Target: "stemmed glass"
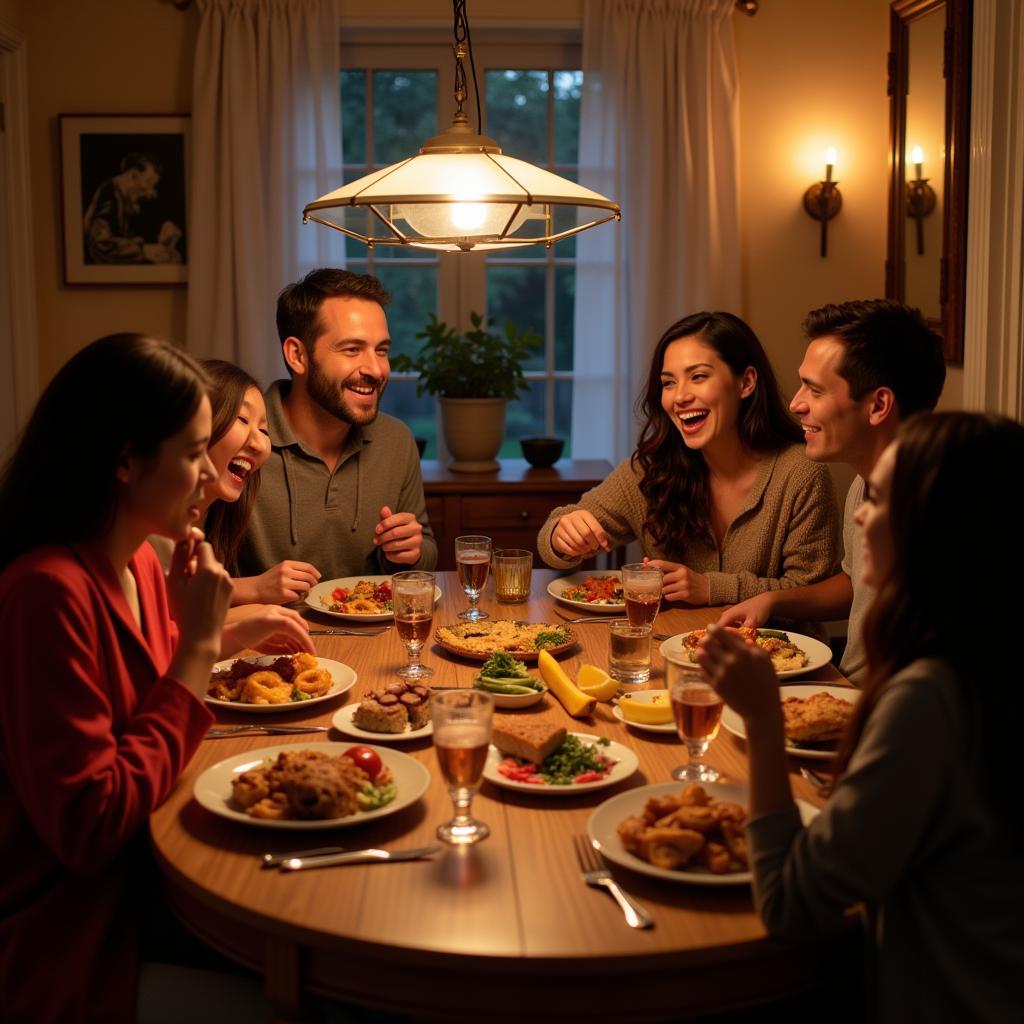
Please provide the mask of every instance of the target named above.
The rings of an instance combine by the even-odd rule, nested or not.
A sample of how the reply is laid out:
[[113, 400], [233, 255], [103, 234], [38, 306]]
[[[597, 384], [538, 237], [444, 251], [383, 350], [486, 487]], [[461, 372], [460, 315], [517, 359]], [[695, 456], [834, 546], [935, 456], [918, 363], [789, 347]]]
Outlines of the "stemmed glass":
[[434, 670], [420, 663], [420, 653], [431, 632], [435, 591], [435, 578], [433, 573], [419, 571], [409, 571], [394, 574], [392, 578], [393, 613], [398, 634], [406, 648], [409, 660], [407, 664], [398, 670], [398, 676], [409, 681], [416, 681], [432, 675]]
[[460, 689], [434, 693], [431, 700], [434, 745], [440, 767], [454, 805], [454, 819], [439, 826], [436, 833], [438, 838], [453, 845], [469, 845], [486, 838], [490, 830], [486, 824], [469, 816], [472, 799], [479, 786], [488, 753], [494, 704], [492, 695], [480, 690]]
[[718, 734], [723, 706], [722, 700], [707, 680], [701, 668], [688, 661], [685, 651], [673, 651], [666, 655], [667, 682], [678, 735], [685, 743], [689, 757], [688, 763], [672, 770], [672, 776], [678, 780], [688, 782], [714, 782], [721, 776], [718, 771], [702, 762], [709, 745]]
[[470, 602], [469, 609], [459, 613], [459, 618], [473, 622], [479, 621], [489, 617], [488, 613], [479, 609], [476, 604], [488, 578], [492, 546], [491, 537], [467, 535], [455, 538], [455, 548], [458, 579]]
[[645, 563], [633, 563], [622, 566], [622, 581], [627, 617], [631, 625], [639, 626], [652, 624], [658, 613], [662, 596], [663, 574], [661, 568]]

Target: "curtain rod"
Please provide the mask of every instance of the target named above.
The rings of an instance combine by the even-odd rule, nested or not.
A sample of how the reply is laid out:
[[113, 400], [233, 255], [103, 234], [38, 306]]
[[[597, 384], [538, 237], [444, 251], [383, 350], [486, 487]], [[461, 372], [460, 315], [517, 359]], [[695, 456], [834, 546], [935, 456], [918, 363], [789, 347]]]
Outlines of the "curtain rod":
[[[735, 9], [751, 17], [757, 14], [759, 7], [759, 0], [735, 0]], [[171, 0], [178, 11], [185, 11], [190, 7], [192, 0]]]

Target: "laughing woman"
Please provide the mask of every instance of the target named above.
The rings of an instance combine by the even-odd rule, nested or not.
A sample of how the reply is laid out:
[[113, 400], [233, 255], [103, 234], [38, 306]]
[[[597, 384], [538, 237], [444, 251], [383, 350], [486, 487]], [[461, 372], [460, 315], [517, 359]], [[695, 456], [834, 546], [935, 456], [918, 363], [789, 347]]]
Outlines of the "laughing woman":
[[[910, 418], [876, 464], [855, 519], [862, 533], [864, 581], [878, 592], [864, 627], [870, 673], [837, 759], [837, 781], [822, 813], [805, 829], [792, 799], [777, 678], [765, 653], [724, 629], [712, 627], [697, 658], [723, 699], [745, 719], [751, 782], [748, 833], [758, 909], [774, 937], [805, 939], [842, 928], [846, 909], [863, 902], [874, 913], [875, 958], [867, 989], [878, 996], [865, 1018], [882, 1022], [937, 1021], [1005, 1022], [1021, 1020], [1024, 968], [1024, 836], [1016, 761], [1024, 701], [1012, 640], [1005, 631], [978, 621], [979, 600], [997, 616], [1018, 605], [1024, 561], [1017, 531], [1005, 512], [1019, 504], [1017, 471], [1024, 462], [1024, 427], [1003, 418], [961, 412]], [[950, 586], [948, 561], [938, 556], [952, 537], [985, 538], [972, 557], [957, 560], [955, 586]]]
[[663, 597], [695, 605], [728, 604], [768, 590], [806, 585], [836, 572], [838, 524], [834, 492], [827, 466], [813, 464], [803, 455], [802, 432], [783, 405], [772, 368], [756, 335], [742, 320], [728, 313], [698, 313], [677, 322], [664, 333], [654, 353], [646, 389], [638, 404], [645, 418], [637, 450], [600, 485], [583, 495], [579, 504], [554, 509], [538, 536], [538, 552], [552, 568], [571, 568], [590, 555], [639, 540], [646, 556], [664, 571]]
[[[5, 670], [0, 692], [0, 943], [0, 987], [5, 1021], [130, 1021], [135, 1016], [137, 951], [133, 908], [152, 906], [154, 892], [132, 893], [132, 877], [146, 858], [144, 827], [149, 814], [165, 799], [213, 720], [203, 701], [213, 662], [243, 647], [275, 646], [312, 651], [308, 635], [290, 610], [270, 608], [225, 628], [231, 581], [195, 527], [213, 471], [207, 452], [212, 420], [206, 378], [187, 354], [142, 335], [113, 335], [89, 345], [70, 360], [47, 386], [0, 480], [0, 638]], [[152, 533], [177, 542], [167, 579], [146, 539]]]

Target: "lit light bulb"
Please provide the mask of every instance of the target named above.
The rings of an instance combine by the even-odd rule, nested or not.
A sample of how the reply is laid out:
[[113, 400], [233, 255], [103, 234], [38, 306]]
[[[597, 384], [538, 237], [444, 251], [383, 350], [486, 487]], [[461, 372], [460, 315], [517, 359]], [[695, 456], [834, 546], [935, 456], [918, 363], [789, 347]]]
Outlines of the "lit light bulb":
[[472, 231], [482, 225], [487, 214], [487, 210], [484, 204], [478, 203], [454, 203], [451, 209], [451, 219], [453, 224], [457, 229], [465, 231]]
[[826, 172], [826, 182], [831, 182], [832, 178], [833, 168], [836, 161], [836, 151], [834, 147], [828, 147], [825, 154]]
[[923, 164], [923, 151], [921, 146], [915, 146], [912, 148], [911, 161], [915, 164]]

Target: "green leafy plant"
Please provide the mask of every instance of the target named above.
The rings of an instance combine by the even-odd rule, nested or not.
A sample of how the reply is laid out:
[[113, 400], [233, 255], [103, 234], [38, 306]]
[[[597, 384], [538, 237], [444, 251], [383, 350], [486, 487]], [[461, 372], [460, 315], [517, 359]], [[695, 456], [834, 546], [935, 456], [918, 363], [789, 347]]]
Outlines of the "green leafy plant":
[[453, 398], [502, 397], [513, 400], [530, 386], [523, 373], [523, 364], [532, 352], [543, 345], [543, 340], [528, 330], [520, 330], [510, 321], [506, 321], [503, 335], [491, 331], [481, 314], [470, 313], [472, 328], [462, 337], [433, 313], [424, 330], [416, 334], [423, 342], [417, 355], [397, 354], [391, 361], [393, 371], [418, 373], [417, 396], [426, 393]]

